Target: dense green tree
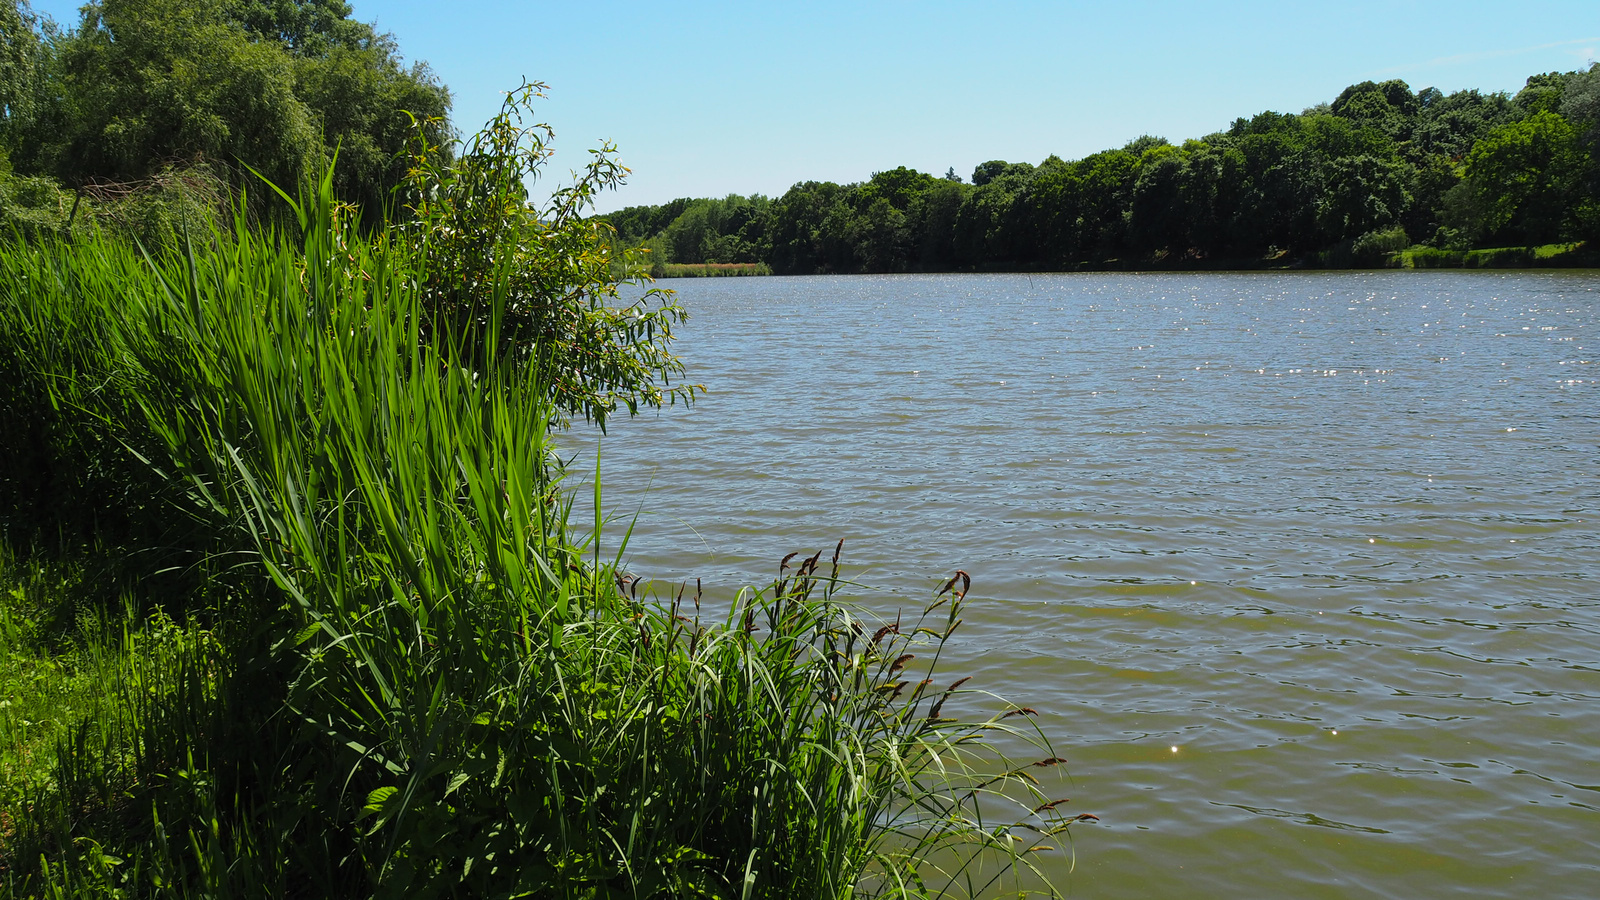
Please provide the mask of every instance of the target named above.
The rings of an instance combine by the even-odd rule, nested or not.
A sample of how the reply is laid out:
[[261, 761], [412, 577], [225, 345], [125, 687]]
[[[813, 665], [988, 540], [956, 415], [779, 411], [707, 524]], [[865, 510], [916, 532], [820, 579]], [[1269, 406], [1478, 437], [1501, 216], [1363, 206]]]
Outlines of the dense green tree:
[[37, 89], [44, 53], [36, 27], [37, 20], [26, 0], [0, 0], [0, 159], [8, 155], [10, 140], [21, 123]]
[[881, 197], [898, 210], [904, 211], [911, 206], [916, 196], [934, 187], [937, 181], [933, 176], [902, 166], [891, 170], [875, 173], [869, 181], [862, 186], [863, 200], [869, 202]]
[[1505, 93], [1482, 94], [1476, 90], [1465, 90], [1446, 95], [1430, 87], [1419, 94], [1419, 109], [1417, 122], [1412, 131], [1411, 147], [1417, 159], [1436, 153], [1455, 160], [1462, 158], [1481, 137], [1493, 128], [1513, 120], [1518, 114]]
[[419, 129], [434, 147], [445, 143], [450, 96], [424, 65], [403, 66], [393, 39], [349, 18], [350, 6], [335, 0], [100, 0], [83, 7], [79, 26], [49, 43], [44, 81], [23, 127], [8, 128], [18, 169], [54, 176], [74, 186], [93, 181], [142, 181], [170, 167], [205, 161], [212, 172], [230, 173], [238, 185], [249, 183], [242, 166], [249, 165], [277, 183], [288, 185], [339, 155], [334, 178], [339, 195], [373, 211], [383, 208], [404, 175], [403, 153]]
[[1557, 113], [1542, 109], [1522, 121], [1495, 128], [1476, 145], [1465, 160], [1465, 171], [1486, 203], [1484, 229], [1490, 235], [1535, 245], [1557, 239], [1569, 233], [1574, 211], [1572, 205], [1587, 159], [1578, 140], [1578, 129]]
[[783, 274], [804, 274], [837, 271], [839, 236], [828, 229], [827, 224], [841, 220], [835, 211], [842, 203], [846, 189], [833, 182], [813, 182], [798, 183], [773, 203], [771, 231], [771, 256], [768, 261], [774, 271]]
[[1530, 115], [1540, 112], [1556, 112], [1560, 110], [1567, 79], [1567, 74], [1558, 72], [1551, 72], [1527, 77], [1524, 88], [1519, 91], [1513, 100], [1513, 104], [1525, 115]]
[[1135, 248], [1144, 251], [1169, 251], [1182, 252], [1189, 245], [1190, 219], [1179, 195], [1186, 175], [1186, 154], [1169, 145], [1148, 150], [1142, 160], [1139, 174], [1134, 184], [1129, 213], [1130, 241]]
[[986, 185], [1006, 169], [1009, 164], [1003, 160], [991, 160], [977, 165], [971, 177], [971, 184], [978, 186]]
[[1042, 166], [1033, 180], [1021, 205], [1028, 215], [1043, 246], [1041, 261], [1058, 265], [1088, 260], [1099, 261], [1115, 257], [1124, 250], [1126, 226], [1124, 213], [1139, 171], [1140, 155], [1126, 150], [1112, 150], [1094, 154], [1074, 163]]
[[855, 270], [867, 272], [889, 272], [904, 270], [911, 246], [911, 231], [904, 211], [894, 206], [885, 196], [875, 196], [858, 208], [850, 218], [846, 235], [855, 252]]
[[758, 195], [749, 199], [735, 194], [722, 199], [705, 199], [689, 201], [674, 219], [658, 232], [669, 261], [678, 263], [757, 262], [766, 250], [765, 210], [769, 201]]
[[358, 50], [368, 48], [382, 40], [370, 25], [351, 19], [352, 7], [342, 0], [227, 0], [225, 12], [257, 38], [281, 45], [298, 56], [317, 57], [325, 55], [335, 49]]
[[1580, 138], [1593, 149], [1600, 148], [1600, 62], [1586, 70], [1572, 73], [1565, 85], [1562, 97], [1560, 111], [1564, 117], [1578, 129]]
[[924, 191], [916, 195], [908, 214], [916, 256], [915, 268], [922, 270], [946, 270], [955, 267], [954, 224], [965, 195], [971, 189], [957, 179], [942, 178]]
[[974, 172], [974, 188], [966, 194], [954, 221], [953, 254], [962, 265], [973, 266], [996, 263], [1014, 264], [1029, 261], [1019, 256], [1017, 234], [1026, 224], [1018, 219], [1017, 200], [1027, 191], [1035, 169], [1028, 163], [1006, 163], [998, 166], [999, 161], [992, 161], [979, 167], [985, 176], [979, 184], [979, 172]]
[[391, 39], [386, 38], [355, 47], [333, 44], [324, 56], [299, 58], [294, 62], [295, 94], [307, 107], [325, 146], [338, 149], [334, 183], [339, 195], [370, 209], [380, 209], [403, 176], [406, 146], [421, 125], [430, 144], [440, 145], [448, 134], [449, 95], [423, 63], [405, 69], [400, 63]]
[[1600, 243], [1600, 64], [1593, 64], [1587, 70], [1571, 73], [1563, 91], [1561, 112], [1577, 131], [1579, 141], [1586, 153], [1586, 162], [1582, 176], [1574, 215], [1577, 222], [1578, 236]]
[[1244, 155], [1227, 140], [1219, 137], [1206, 142], [1191, 154], [1184, 187], [1192, 217], [1191, 245], [1204, 257], [1238, 257], [1258, 254], [1260, 250], [1239, 247], [1239, 225], [1235, 220], [1246, 185], [1245, 175], [1246, 161]]
[[228, 164], [244, 160], [270, 177], [288, 184], [324, 157], [310, 110], [295, 96], [292, 60], [276, 46], [252, 41], [215, 0], [104, 0], [84, 6], [82, 23], [59, 42], [59, 81], [22, 149], [30, 166], [73, 183], [94, 179], [130, 180], [148, 177], [170, 163], [206, 159]]
[[1326, 190], [1316, 212], [1328, 244], [1352, 240], [1366, 233], [1390, 228], [1401, 222], [1413, 198], [1414, 169], [1402, 161], [1363, 154], [1332, 160], [1327, 166]]
[[1383, 128], [1333, 115], [1300, 116], [1301, 146], [1323, 161], [1344, 157], [1367, 155], [1387, 157], [1395, 153], [1395, 142]]
[[1364, 128], [1375, 129], [1393, 141], [1404, 140], [1408, 135], [1419, 105], [1417, 97], [1412, 94], [1408, 85], [1399, 79], [1378, 83], [1368, 81], [1346, 88], [1330, 106], [1331, 115], [1344, 119]]
[[403, 65], [393, 36], [377, 33], [371, 25], [351, 19], [351, 6], [341, 0], [229, 0], [224, 11], [256, 39], [284, 48], [294, 57], [295, 95], [310, 108], [325, 145], [339, 149], [334, 183], [339, 195], [369, 208], [380, 208], [403, 174], [406, 145], [416, 133], [413, 120], [422, 124], [430, 145], [446, 143], [450, 95], [425, 64]]
[[1162, 146], [1166, 146], [1170, 143], [1163, 137], [1148, 135], [1142, 135], [1125, 144], [1122, 149], [1126, 152], [1137, 155], [1143, 154], [1147, 150]]
[[1309, 250], [1319, 245], [1316, 206], [1322, 195], [1325, 156], [1312, 145], [1318, 143], [1331, 147], [1346, 146], [1339, 141], [1355, 132], [1350, 126], [1326, 114], [1306, 117], [1263, 113], [1232, 139], [1232, 145], [1243, 159], [1238, 200], [1233, 212], [1232, 249], [1244, 255]]
[[1445, 196], [1461, 182], [1458, 163], [1445, 155], [1436, 153], [1425, 156], [1415, 168], [1415, 176], [1412, 184], [1413, 200], [1401, 222], [1407, 233], [1421, 240], [1435, 241], [1439, 234], [1439, 228], [1443, 225], [1442, 212]]
[[1244, 167], [1244, 155], [1222, 138], [1213, 142], [1189, 141], [1181, 148], [1157, 148], [1146, 152], [1133, 191], [1129, 212], [1129, 242], [1135, 250], [1207, 257], [1231, 251], [1236, 237], [1232, 211], [1240, 201]]

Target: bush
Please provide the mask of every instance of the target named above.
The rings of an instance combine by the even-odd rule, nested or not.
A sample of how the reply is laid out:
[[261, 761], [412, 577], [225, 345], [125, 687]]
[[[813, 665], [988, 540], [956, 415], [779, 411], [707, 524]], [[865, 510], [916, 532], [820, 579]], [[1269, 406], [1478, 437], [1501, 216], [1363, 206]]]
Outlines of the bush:
[[549, 155], [550, 127], [523, 123], [545, 85], [533, 82], [508, 95], [501, 112], [453, 153], [428, 143], [426, 123], [421, 123], [405, 188], [413, 219], [403, 231], [427, 257], [421, 301], [428, 329], [452, 336], [475, 365], [496, 354], [536, 360], [555, 413], [564, 420], [576, 414], [602, 426], [620, 407], [635, 415], [639, 408], [691, 401], [701, 386], [672, 381], [683, 373], [682, 363], [668, 351], [673, 327], [686, 317], [665, 292], [648, 289], [632, 302], [621, 302], [613, 253], [614, 231], [604, 221], [585, 216], [597, 192], [618, 185], [627, 172], [612, 159], [609, 146], [593, 151], [590, 163], [574, 185], [557, 190], [543, 211], [529, 206], [525, 184], [537, 179]]
[[6, 172], [0, 172], [0, 242], [17, 235], [26, 240], [44, 235], [61, 233], [67, 228], [76, 199], [72, 192], [63, 189], [52, 179], [41, 176], [16, 176]]
[[1386, 230], [1368, 232], [1355, 239], [1351, 246], [1351, 256], [1358, 266], [1377, 267], [1384, 265], [1391, 254], [1404, 249], [1412, 244], [1403, 227], [1396, 226]]

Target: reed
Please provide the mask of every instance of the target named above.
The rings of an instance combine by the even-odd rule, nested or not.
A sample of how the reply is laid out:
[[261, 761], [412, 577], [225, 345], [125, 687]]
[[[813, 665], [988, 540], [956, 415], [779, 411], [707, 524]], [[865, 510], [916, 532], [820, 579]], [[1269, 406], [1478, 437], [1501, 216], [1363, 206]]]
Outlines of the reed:
[[[628, 537], [577, 524], [546, 434], [558, 418], [533, 354], [499, 354], [492, 317], [458, 340], [422, 307], [430, 249], [420, 238], [357, 231], [323, 182], [294, 205], [294, 234], [247, 227], [155, 255], [112, 236], [0, 249], [0, 402], [12, 432], [0, 492], [8, 542], [31, 559], [115, 560], [100, 615], [118, 626], [80, 629], [103, 669], [104, 703], [62, 727], [47, 773], [5, 797], [0, 859], [6, 896], [803, 897], [980, 895], [1050, 886], [1028, 875], [1038, 854], [1059, 851], [1070, 821], [1044, 779], [1061, 763], [1027, 711], [938, 678], [940, 653], [959, 628], [970, 581], [960, 573], [915, 620], [874, 623], [842, 599], [837, 555], [784, 562], [773, 585], [745, 592], [724, 616], [703, 615], [684, 589], [657, 599], [620, 568]], [[509, 277], [488, 285], [497, 309]], [[1001, 747], [1037, 751], [1016, 762]]]

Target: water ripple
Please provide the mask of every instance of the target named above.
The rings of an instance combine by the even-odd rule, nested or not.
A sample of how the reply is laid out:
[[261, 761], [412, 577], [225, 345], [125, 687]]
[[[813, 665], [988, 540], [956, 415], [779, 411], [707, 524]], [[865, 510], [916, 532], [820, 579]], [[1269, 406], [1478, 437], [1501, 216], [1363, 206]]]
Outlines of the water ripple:
[[[678, 347], [708, 395], [694, 406], [615, 425], [603, 444], [608, 502], [624, 521], [641, 511], [629, 565], [660, 581], [700, 577], [716, 597], [771, 577], [780, 556], [847, 538], [848, 576], [885, 591], [862, 596], [882, 612], [919, 603], [957, 566], [974, 574], [975, 599], [951, 669], [1040, 709], [1070, 758], [1074, 803], [1102, 820], [1077, 832], [1073, 893], [1096, 897], [1593, 897], [1600, 861], [1600, 641], [1600, 275], [1457, 272], [706, 279], [671, 283], [692, 315]], [[593, 434], [568, 436], [578, 460], [593, 459]]]

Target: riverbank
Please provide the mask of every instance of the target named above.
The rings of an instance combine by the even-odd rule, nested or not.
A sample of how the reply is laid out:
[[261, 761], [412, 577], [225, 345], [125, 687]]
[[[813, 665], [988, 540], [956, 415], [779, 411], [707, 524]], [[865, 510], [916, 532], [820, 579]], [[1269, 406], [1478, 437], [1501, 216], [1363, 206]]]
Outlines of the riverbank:
[[[965, 577], [922, 595], [903, 617], [865, 612], [839, 574], [842, 545], [782, 559], [775, 577], [703, 612], [690, 578], [657, 592], [625, 569], [622, 551], [633, 531], [577, 517], [551, 432], [562, 419], [537, 367], [426, 311], [427, 231], [362, 232], [335, 213], [330, 177], [296, 208], [301, 234], [255, 231], [242, 219], [207, 245], [154, 253], [112, 233], [0, 246], [0, 655], [0, 898], [199, 896], [667, 896], [836, 897], [927, 882], [952, 852], [1010, 880], [1066, 841], [1057, 755], [1026, 713], [947, 675], [937, 663], [967, 608]], [[511, 266], [495, 266], [487, 279], [518, 278]]]
[[1447, 269], [1453, 268], [1600, 268], [1600, 253], [1592, 249], [1583, 241], [1530, 247], [1507, 247], [1460, 251], [1450, 251], [1431, 248], [1419, 248], [1399, 251], [1390, 255], [1385, 262], [1387, 268]]
[[653, 265], [651, 269], [651, 277], [656, 278], [738, 277], [745, 276], [765, 276], [774, 274], [771, 267], [765, 263], [714, 263], [682, 264], [670, 263]]
[[[1377, 269], [1565, 269], [1600, 268], [1600, 254], [1585, 242], [1569, 242], [1527, 247], [1506, 247], [1456, 251], [1417, 247], [1374, 254], [1356, 254], [1345, 248], [1297, 258], [1284, 251], [1260, 258], [1213, 258], [1195, 254], [1177, 255], [1162, 253], [1140, 258], [1114, 258], [1063, 268], [1031, 268], [996, 265], [963, 270], [930, 270], [905, 274], [940, 274], [964, 272], [982, 274], [1044, 274], [1056, 272], [1202, 272]], [[651, 273], [653, 278], [685, 278], [731, 276], [763, 276], [775, 274], [765, 262], [740, 264], [656, 264]]]

